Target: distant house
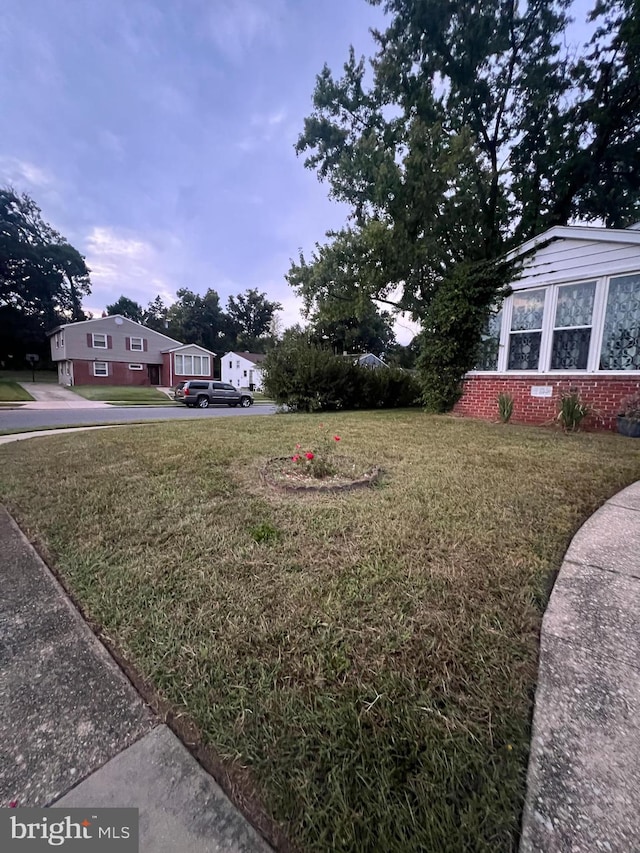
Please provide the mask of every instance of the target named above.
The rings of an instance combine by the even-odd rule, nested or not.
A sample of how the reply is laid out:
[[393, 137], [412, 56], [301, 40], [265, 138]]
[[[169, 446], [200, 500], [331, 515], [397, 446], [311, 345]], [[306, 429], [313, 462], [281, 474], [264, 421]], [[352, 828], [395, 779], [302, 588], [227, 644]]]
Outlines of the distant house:
[[354, 353], [343, 353], [344, 357], [352, 359], [360, 366], [364, 367], [377, 369], [378, 368], [388, 368], [388, 365], [379, 357], [371, 353], [360, 354]]
[[100, 385], [172, 386], [182, 379], [205, 378], [213, 379], [215, 353], [194, 344], [184, 344], [120, 315], [57, 326], [49, 334], [52, 360], [58, 365], [58, 382], [64, 385]]
[[261, 365], [266, 358], [266, 354], [245, 352], [228, 352], [221, 358], [221, 378], [223, 382], [227, 382], [237, 387], [243, 387], [253, 391], [261, 391], [263, 386], [263, 371]]
[[560, 396], [574, 389], [593, 411], [596, 424], [612, 429], [621, 399], [640, 389], [640, 225], [625, 229], [577, 226], [557, 226], [522, 245], [512, 253], [515, 258], [526, 255], [520, 276], [512, 285], [512, 294], [497, 306], [484, 335], [482, 356], [475, 370], [466, 375], [462, 397], [454, 409], [459, 413], [492, 420], [498, 416], [497, 395], [502, 392], [514, 396], [514, 420], [529, 423], [551, 422], [556, 416]]

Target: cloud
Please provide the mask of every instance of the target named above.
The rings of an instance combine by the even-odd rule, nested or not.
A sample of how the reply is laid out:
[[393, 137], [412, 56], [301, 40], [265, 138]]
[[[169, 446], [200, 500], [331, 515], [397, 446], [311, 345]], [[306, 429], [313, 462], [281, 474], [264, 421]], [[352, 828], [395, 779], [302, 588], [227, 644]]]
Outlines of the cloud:
[[175, 301], [175, 285], [166, 278], [164, 259], [160, 251], [151, 241], [142, 239], [134, 234], [102, 226], [94, 226], [85, 240], [87, 264], [91, 271], [92, 291], [91, 301], [105, 304], [115, 301], [122, 293], [145, 306], [158, 293], [167, 305]]
[[20, 191], [25, 184], [28, 190], [49, 189], [54, 185], [55, 181], [52, 175], [45, 169], [29, 161], [13, 157], [0, 157], [0, 171], [3, 183], [14, 185]]
[[284, 14], [284, 0], [222, 0], [218, 0], [209, 16], [209, 35], [223, 55], [234, 61], [240, 61], [253, 47], [257, 41], [278, 42], [282, 18]]

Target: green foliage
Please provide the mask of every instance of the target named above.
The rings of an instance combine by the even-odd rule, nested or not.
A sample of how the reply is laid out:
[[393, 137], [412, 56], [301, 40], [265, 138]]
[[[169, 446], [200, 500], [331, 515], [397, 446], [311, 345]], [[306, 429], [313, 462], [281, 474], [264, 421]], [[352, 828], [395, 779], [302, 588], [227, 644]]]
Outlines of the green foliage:
[[183, 342], [194, 343], [219, 354], [233, 347], [235, 340], [228, 317], [221, 308], [219, 294], [214, 290], [209, 288], [203, 297], [186, 288], [177, 291], [177, 301], [167, 310], [168, 328], [165, 332], [170, 336]]
[[142, 323], [144, 316], [143, 308], [135, 301], [123, 295], [121, 295], [117, 301], [111, 305], [106, 305], [106, 311], [108, 315], [121, 315], [138, 323]]
[[487, 263], [478, 264], [459, 264], [443, 282], [431, 303], [425, 317], [425, 330], [422, 335], [422, 346], [417, 365], [422, 389], [422, 398], [425, 406], [429, 411], [442, 412], [449, 410], [460, 397], [464, 375], [475, 366], [481, 333], [497, 294], [505, 295], [512, 268], [509, 263]]
[[282, 309], [282, 304], [269, 301], [266, 293], [261, 293], [256, 289], [249, 289], [244, 293], [239, 294], [235, 297], [230, 296], [227, 303], [227, 315], [230, 326], [236, 337], [238, 347], [250, 350], [261, 349], [258, 343], [261, 338], [265, 338], [269, 333], [275, 312]]
[[514, 399], [512, 395], [507, 393], [502, 392], [498, 396], [497, 400], [499, 415], [501, 422], [505, 424], [509, 422], [513, 414], [514, 406]]
[[421, 391], [413, 374], [390, 368], [373, 369], [360, 367], [351, 360], [311, 344], [304, 333], [285, 336], [282, 343], [269, 352], [264, 363], [264, 391], [280, 405], [286, 405], [289, 410], [307, 412], [370, 408], [390, 408], [416, 405]]
[[321, 346], [328, 346], [335, 354], [350, 353], [363, 353], [370, 352], [378, 356], [384, 355], [395, 341], [393, 329], [393, 319], [389, 313], [379, 311], [370, 299], [362, 300], [358, 303], [332, 298], [318, 300], [310, 317], [310, 334], [311, 340]]
[[559, 405], [558, 419], [562, 426], [565, 432], [575, 432], [579, 431], [582, 421], [591, 413], [590, 407], [582, 403], [579, 395], [576, 391], [572, 391], [567, 394], [562, 394]]
[[[348, 227], [328, 234], [328, 242], [291, 265], [287, 278], [311, 313], [330, 299], [354, 303], [370, 298], [381, 299], [413, 316], [424, 327], [425, 398], [434, 409], [447, 408], [456, 397], [462, 364], [473, 365], [487, 300], [484, 288], [465, 287], [466, 298], [451, 298], [451, 280], [459, 263], [465, 276], [469, 266], [503, 257], [506, 250], [556, 224], [568, 224], [574, 217], [620, 227], [639, 219], [640, 183], [637, 155], [640, 145], [638, 68], [640, 64], [640, 0], [600, 0], [592, 16], [597, 28], [590, 43], [574, 53], [561, 46], [566, 42], [568, 0], [530, 0], [520, 3], [431, 0], [368, 0], [385, 8], [387, 28], [373, 34], [378, 47], [369, 67], [351, 51], [339, 78], [326, 65], [316, 79], [312, 114], [306, 119], [295, 149], [329, 186], [330, 195], [352, 209]], [[432, 343], [447, 330], [461, 334], [460, 341]], [[446, 308], [455, 303], [460, 321], [446, 320]]]
[[90, 293], [89, 271], [81, 254], [44, 220], [35, 201], [26, 194], [19, 194], [10, 188], [0, 189], [0, 359], [12, 354], [15, 366], [26, 352], [39, 353], [42, 361], [49, 358], [49, 349], [45, 333], [59, 323], [86, 319], [81, 306], [82, 296]]
[[252, 527], [249, 531], [250, 536], [259, 544], [266, 544], [278, 542], [281, 538], [282, 535], [280, 531], [269, 522], [261, 522], [261, 523]]
[[640, 420], [640, 392], [637, 392], [628, 396], [621, 401], [618, 413], [619, 416], [634, 420]]

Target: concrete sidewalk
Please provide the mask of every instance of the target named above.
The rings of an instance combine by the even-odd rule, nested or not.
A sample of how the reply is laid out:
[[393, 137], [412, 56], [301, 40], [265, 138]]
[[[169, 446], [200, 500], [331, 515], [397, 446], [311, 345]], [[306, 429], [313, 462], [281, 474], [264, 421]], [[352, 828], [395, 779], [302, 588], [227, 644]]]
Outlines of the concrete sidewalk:
[[539, 672], [520, 853], [586, 853], [590, 851], [629, 853], [640, 848], [640, 481], [617, 494], [590, 518], [576, 534], [566, 554], [542, 624]]
[[0, 671], [0, 807], [17, 800], [19, 806], [99, 807], [114, 806], [137, 807], [140, 811], [140, 853], [201, 853], [266, 851], [270, 849], [227, 798], [211, 776], [201, 768], [178, 739], [152, 713], [73, 606], [53, 576], [4, 509], [0, 508]]

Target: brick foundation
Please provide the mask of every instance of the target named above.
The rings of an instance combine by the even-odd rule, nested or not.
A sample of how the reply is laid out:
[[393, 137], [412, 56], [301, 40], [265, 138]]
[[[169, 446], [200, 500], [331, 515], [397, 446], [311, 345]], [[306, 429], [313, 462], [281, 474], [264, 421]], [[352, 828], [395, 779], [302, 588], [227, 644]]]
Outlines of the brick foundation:
[[[499, 420], [497, 398], [500, 393], [510, 393], [514, 399], [512, 422], [537, 425], [554, 423], [557, 416], [559, 399], [564, 394], [575, 388], [582, 401], [593, 408], [593, 413], [585, 422], [585, 428], [611, 430], [616, 428], [616, 417], [621, 399], [640, 390], [640, 376], [587, 376], [583, 375], [518, 377], [501, 374], [469, 376], [464, 382], [463, 395], [454, 408], [454, 413], [494, 421]], [[530, 390], [535, 386], [552, 386], [552, 397], [533, 397]]]
[[[74, 385], [134, 386], [150, 386], [148, 370], [145, 363], [142, 371], [129, 370], [128, 363], [118, 362], [109, 362], [109, 375], [105, 377], [95, 376], [93, 372], [93, 361], [78, 360], [74, 359], [73, 364]], [[160, 368], [160, 380], [162, 381], [163, 368]]]

